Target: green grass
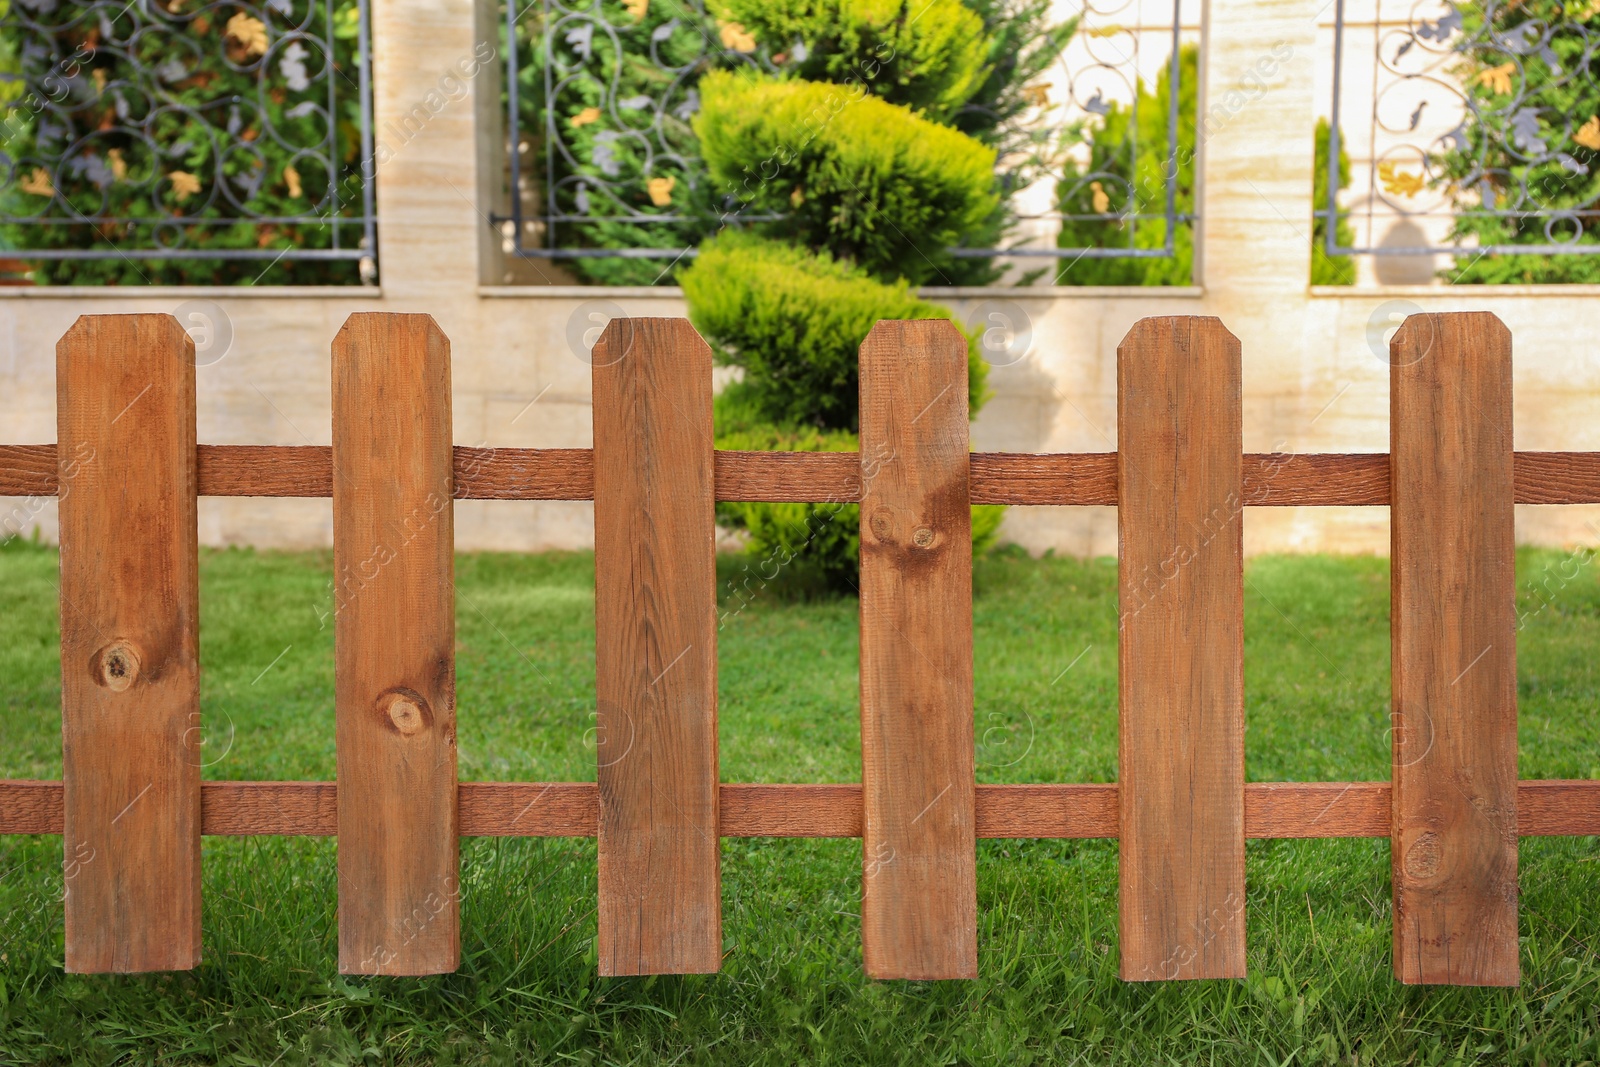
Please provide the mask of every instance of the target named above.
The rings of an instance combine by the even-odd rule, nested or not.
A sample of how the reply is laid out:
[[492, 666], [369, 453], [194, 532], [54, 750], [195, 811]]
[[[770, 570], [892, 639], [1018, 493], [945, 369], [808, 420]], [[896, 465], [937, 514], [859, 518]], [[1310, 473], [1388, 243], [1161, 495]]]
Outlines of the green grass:
[[[979, 842], [980, 980], [929, 984], [866, 981], [859, 962], [859, 841], [724, 841], [725, 964], [719, 976], [598, 979], [595, 967], [595, 855], [592, 841], [473, 839], [462, 842], [464, 962], [458, 974], [425, 980], [340, 978], [335, 965], [335, 843], [308, 839], [205, 839], [205, 963], [192, 974], [114, 978], [62, 974], [60, 838], [0, 837], [0, 1061], [303, 1063], [843, 1063], [1570, 1064], [1600, 1059], [1600, 852], [1594, 839], [1524, 839], [1521, 856], [1523, 986], [1514, 990], [1403, 988], [1391, 980], [1388, 843], [1368, 840], [1251, 842], [1248, 850], [1250, 980], [1130, 986], [1117, 980], [1115, 842]], [[1246, 569], [1248, 768], [1251, 780], [1376, 779], [1388, 776], [1388, 564], [1372, 558], [1258, 558]], [[1111, 781], [1116, 773], [1115, 565], [999, 553], [975, 569], [977, 731], [981, 781]], [[463, 779], [580, 780], [594, 778], [592, 557], [467, 555], [458, 562], [460, 764]], [[202, 679], [208, 778], [326, 778], [334, 776], [330, 557], [225, 551], [202, 556]], [[853, 781], [859, 779], [856, 604], [846, 599], [786, 605], [768, 594], [728, 617], [720, 636], [721, 756], [725, 781]], [[1522, 777], [1600, 777], [1594, 713], [1600, 675], [1600, 585], [1586, 557], [1527, 552], [1518, 561], [1526, 624], [1519, 634]], [[0, 550], [1, 777], [56, 778], [60, 766], [55, 554], [16, 542]]]

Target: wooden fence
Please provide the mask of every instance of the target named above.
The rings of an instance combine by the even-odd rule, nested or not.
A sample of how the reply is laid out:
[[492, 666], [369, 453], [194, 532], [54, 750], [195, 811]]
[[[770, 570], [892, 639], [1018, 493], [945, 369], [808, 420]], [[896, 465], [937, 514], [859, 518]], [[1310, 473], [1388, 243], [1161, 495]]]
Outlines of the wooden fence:
[[[1491, 314], [1413, 315], [1393, 339], [1389, 455], [1242, 455], [1240, 345], [1216, 318], [1143, 319], [1118, 348], [1118, 453], [1073, 455], [969, 454], [965, 340], [946, 321], [879, 322], [861, 348], [860, 454], [716, 452], [712, 440], [712, 353], [685, 320], [614, 320], [594, 348], [593, 450], [452, 449], [449, 343], [428, 316], [356, 314], [333, 341], [332, 447], [196, 446], [193, 345], [168, 315], [83, 317], [58, 344], [58, 444], [0, 447], [0, 495], [60, 496], [64, 781], [0, 781], [0, 833], [65, 835], [65, 968], [75, 972], [187, 969], [199, 963], [201, 835], [338, 835], [340, 970], [418, 976], [458, 966], [459, 836], [598, 836], [600, 972], [607, 975], [716, 971], [722, 950], [718, 837], [863, 837], [862, 936], [867, 973], [880, 978], [966, 978], [977, 974], [976, 838], [1120, 838], [1121, 975], [1128, 980], [1235, 977], [1245, 974], [1246, 838], [1390, 837], [1392, 843], [1395, 975], [1404, 983], [1516, 984], [1518, 836], [1600, 834], [1600, 781], [1517, 781], [1513, 503], [1600, 503], [1600, 453], [1513, 453], [1510, 335]], [[1390, 505], [1392, 509], [1393, 782], [1245, 783], [1241, 518], [1245, 506]], [[1120, 784], [975, 785], [969, 503], [1119, 506], [1120, 608]], [[724, 785], [717, 775], [714, 501], [861, 501], [861, 785]], [[451, 499], [594, 500], [599, 751], [596, 783], [457, 783]], [[198, 764], [197, 495], [334, 498], [337, 782], [202, 782]]]

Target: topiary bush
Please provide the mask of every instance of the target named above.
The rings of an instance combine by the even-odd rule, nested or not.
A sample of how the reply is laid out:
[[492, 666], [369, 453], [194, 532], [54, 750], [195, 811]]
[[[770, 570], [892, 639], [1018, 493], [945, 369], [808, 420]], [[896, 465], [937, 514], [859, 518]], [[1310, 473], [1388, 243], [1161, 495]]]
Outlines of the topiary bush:
[[[755, 578], [763, 585], [781, 577], [783, 591], [805, 595], [851, 590], [856, 586], [859, 555], [859, 506], [853, 503], [836, 501], [816, 503], [769, 503], [723, 502], [716, 505], [719, 524], [747, 532], [751, 548], [745, 581]], [[749, 377], [728, 386], [716, 399], [717, 448], [736, 450], [818, 452], [858, 451], [860, 441], [854, 429], [823, 429], [802, 424], [774, 425]], [[972, 507], [972, 543], [975, 554], [985, 551], [996, 541], [1004, 507], [985, 505]], [[979, 383], [974, 395], [980, 396], [987, 365], [973, 358], [969, 337], [969, 378]], [[745, 365], [720, 342], [713, 342], [719, 361], [741, 367]], [[685, 277], [710, 282], [714, 276], [697, 263]], [[736, 270], [741, 257], [727, 256], [725, 266]], [[929, 317], [910, 313], [904, 318]], [[704, 334], [709, 327], [696, 323]], [[748, 340], [757, 333], [740, 334]]]
[[[719, 364], [739, 368], [739, 378], [725, 388], [716, 401], [717, 447], [725, 449], [779, 451], [857, 451], [858, 346], [879, 319], [952, 318], [949, 309], [918, 298], [905, 282], [881, 283], [851, 263], [785, 243], [731, 230], [708, 242], [682, 280], [694, 324], [712, 346]], [[757, 574], [783, 575], [788, 589], [807, 593], [854, 588], [859, 554], [859, 510], [849, 503], [728, 503], [718, 504], [719, 522], [748, 533]], [[976, 335], [957, 325], [968, 338], [969, 402], [974, 410], [987, 398], [987, 365], [981, 357]], [[1003, 508], [984, 506], [973, 508], [973, 550], [982, 552], [995, 541]]]
[[[920, 284], [985, 284], [997, 275], [985, 260], [953, 256], [950, 247], [995, 247], [1005, 223], [1007, 189], [996, 173], [998, 150], [1021, 144], [1006, 123], [1024, 108], [1021, 82], [1042, 70], [1064, 47], [1071, 28], [1042, 31], [1048, 0], [712, 0], [726, 33], [762, 43], [778, 68], [774, 74], [751, 69], [708, 73], [700, 82], [700, 110], [692, 122], [711, 183], [739, 208], [732, 218], [755, 214], [747, 232], [729, 231], [704, 242], [693, 265], [679, 274], [692, 319], [724, 364], [740, 372], [716, 400], [717, 440], [721, 448], [809, 451], [857, 449], [859, 347], [876, 321], [953, 317], [949, 310], [915, 295]], [[859, 513], [854, 503], [719, 505], [719, 519], [748, 533], [752, 557], [748, 571], [765, 584], [781, 577], [789, 588], [843, 590], [855, 587], [859, 555]], [[986, 398], [986, 370], [974, 333], [968, 337], [969, 411], [975, 416]], [[997, 538], [1001, 508], [973, 508], [973, 549], [980, 552]]]
[[918, 0], [913, 14], [903, 0], [723, 0], [714, 7], [725, 21], [740, 24], [758, 40], [768, 42], [789, 60], [787, 71], [805, 82], [866, 85], [877, 99], [906, 106], [935, 122], [949, 122], [981, 88], [989, 72], [989, 44], [980, 14], [956, 0]]
[[[742, 380], [729, 388], [740, 395], [742, 425], [760, 422], [776, 426], [854, 432], [857, 428], [858, 348], [879, 319], [953, 319], [949, 308], [919, 298], [905, 281], [880, 282], [856, 265], [823, 252], [814, 253], [796, 245], [731, 230], [703, 244], [695, 264], [680, 277], [693, 323], [714, 349], [721, 363], [741, 368]], [[958, 325], [969, 338], [969, 403], [975, 411], [987, 400], [986, 371], [976, 337]]]
[[714, 73], [701, 82], [702, 108], [693, 122], [712, 182], [732, 192], [750, 212], [784, 214], [783, 222], [768, 225], [807, 247], [826, 249], [882, 279], [903, 278], [915, 285], [938, 279], [954, 259], [946, 249], [981, 227], [1000, 209], [994, 175], [995, 151], [954, 129], [924, 119], [909, 109], [865, 94], [857, 87], [768, 78], [750, 71]]

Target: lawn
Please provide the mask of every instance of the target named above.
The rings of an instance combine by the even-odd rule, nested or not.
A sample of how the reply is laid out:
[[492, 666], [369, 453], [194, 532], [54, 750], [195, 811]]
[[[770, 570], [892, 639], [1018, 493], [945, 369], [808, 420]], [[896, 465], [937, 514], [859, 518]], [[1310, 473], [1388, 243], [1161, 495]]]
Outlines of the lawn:
[[[1514, 990], [1403, 988], [1391, 980], [1388, 843], [1376, 840], [1249, 843], [1249, 980], [1127, 985], [1117, 979], [1115, 842], [979, 842], [980, 980], [924, 984], [865, 980], [859, 955], [859, 841], [724, 840], [725, 969], [716, 976], [598, 979], [595, 966], [595, 852], [592, 840], [463, 840], [463, 965], [457, 974], [424, 980], [345, 978], [336, 973], [334, 841], [306, 839], [205, 839], [205, 963], [192, 974], [114, 978], [62, 974], [60, 838], [0, 837], [0, 1061], [26, 1063], [846, 1063], [1569, 1064], [1600, 1059], [1600, 850], [1595, 839], [1523, 839], [1521, 857], [1523, 986]], [[1388, 777], [1388, 563], [1374, 558], [1266, 557], [1246, 567], [1247, 768], [1251, 780], [1344, 780]], [[980, 782], [1113, 781], [1116, 773], [1115, 565], [999, 552], [975, 567], [976, 715]], [[458, 559], [459, 772], [464, 780], [593, 780], [593, 557], [468, 555]], [[202, 646], [206, 776], [215, 779], [330, 779], [334, 776], [331, 557], [229, 550], [202, 555]], [[730, 597], [719, 652], [721, 768], [724, 781], [858, 781], [857, 604], [848, 598], [788, 604], [769, 590], [741, 609]], [[1587, 556], [1528, 551], [1519, 556], [1521, 776], [1600, 777], [1594, 711], [1600, 680], [1600, 584]], [[0, 691], [4, 699], [0, 778], [60, 776], [56, 561], [52, 550], [16, 542], [0, 548]], [[742, 577], [733, 558], [722, 561], [724, 586]]]

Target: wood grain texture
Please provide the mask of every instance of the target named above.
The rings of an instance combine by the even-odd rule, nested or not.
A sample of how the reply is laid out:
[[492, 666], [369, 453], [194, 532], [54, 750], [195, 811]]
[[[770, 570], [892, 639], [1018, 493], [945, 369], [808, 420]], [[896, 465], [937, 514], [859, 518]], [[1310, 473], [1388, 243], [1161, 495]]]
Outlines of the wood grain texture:
[[592, 449], [539, 449], [470, 448], [457, 446], [455, 450], [455, 494], [462, 499], [586, 500], [594, 498], [594, 462]]
[[1034, 455], [1021, 453], [977, 453], [970, 458], [972, 502], [976, 504], [1025, 504], [1048, 505], [1070, 500], [1075, 505], [1115, 505], [1117, 501], [1117, 459], [1115, 453]]
[[28, 497], [33, 496], [45, 497], [57, 495], [60, 486], [56, 444], [40, 445], [0, 445], [0, 496]]
[[[1244, 458], [1245, 506], [1386, 506], [1390, 501], [1388, 454], [1299, 454], [1247, 454]], [[1116, 505], [1116, 453], [1036, 454], [975, 452], [971, 457], [972, 503], [1016, 505]], [[715, 452], [716, 492], [718, 501], [834, 502], [860, 499], [860, 462], [858, 453]], [[590, 450], [455, 447], [457, 499], [590, 500], [593, 495], [593, 462]], [[331, 457], [327, 446], [202, 445], [198, 448], [201, 496], [330, 497]], [[1521, 504], [1600, 503], [1600, 452], [1520, 452], [1515, 455], [1515, 502]], [[0, 496], [53, 496], [57, 490], [55, 445], [0, 445]]]
[[723, 784], [721, 788], [721, 835], [728, 837], [797, 837], [858, 838], [862, 836], [862, 790], [859, 784], [806, 785], [802, 784]]
[[596, 642], [599, 823], [599, 971], [604, 975], [713, 972], [720, 969], [722, 950], [718, 810], [715, 553], [711, 350], [684, 319], [613, 319], [594, 347]]
[[861, 531], [860, 592], [860, 665], [864, 820], [862, 926], [865, 971], [874, 978], [943, 979], [976, 977], [975, 777], [967, 369], [967, 343], [948, 320], [879, 321], [860, 349]]
[[598, 787], [593, 783], [520, 783], [475, 782], [461, 784], [459, 805], [462, 836], [596, 836], [600, 809]]
[[983, 839], [1008, 838], [1117, 838], [1119, 830], [1118, 790], [1115, 784], [1030, 784], [1026, 785], [978, 785], [976, 799], [976, 837]]
[[60, 581], [65, 871], [65, 970], [76, 973], [176, 970], [196, 967], [200, 960], [200, 809], [197, 508], [195, 462], [195, 373], [192, 341], [169, 315], [112, 315], [80, 317], [56, 347], [60, 502]]
[[451, 972], [459, 966], [459, 885], [456, 752], [450, 344], [429, 315], [361, 313], [350, 316], [333, 343], [333, 490], [339, 870], [339, 967], [343, 973], [416, 975]]
[[[1388, 838], [1391, 830], [1391, 794], [1388, 782], [1248, 783], [1245, 788], [1246, 836], [1251, 839]], [[1089, 784], [978, 785], [975, 794], [978, 839], [1117, 839], [1119, 817], [1117, 785]], [[861, 787], [857, 784], [724, 784], [720, 786], [721, 837], [861, 838]], [[598, 832], [598, 791], [594, 783], [534, 783], [462, 782], [458, 789], [461, 836], [592, 837]], [[202, 782], [202, 833], [214, 836], [334, 836], [337, 832], [335, 783], [307, 781], [265, 782]], [[1600, 780], [1529, 780], [1518, 783], [1519, 836], [1600, 836]], [[58, 781], [0, 780], [0, 836], [62, 833], [62, 784]]]
[[1350, 837], [1388, 837], [1390, 822], [1390, 788], [1388, 782], [1249, 783], [1245, 787], [1245, 837], [1253, 839], [1308, 839]]
[[1215, 317], [1143, 318], [1118, 347], [1119, 506], [1120, 884], [1121, 977], [1129, 981], [1245, 976], [1244, 781], [1242, 513], [1244, 507], [1240, 344]]
[[856, 452], [774, 452], [718, 450], [715, 454], [715, 491], [718, 500], [782, 502], [805, 501], [820, 503], [833, 502], [859, 502], [862, 489], [862, 471], [860, 455]]
[[337, 783], [332, 782], [282, 781], [275, 782], [224, 781], [202, 783], [202, 833], [215, 836], [234, 836], [242, 833], [273, 835], [337, 836], [338, 831]]
[[198, 448], [199, 481], [202, 496], [310, 497], [326, 498], [333, 496], [332, 451], [330, 447], [303, 445], [299, 446], [203, 445]]
[[1394, 970], [1403, 983], [1515, 986], [1519, 980], [1517, 909], [1517, 736], [1511, 338], [1502, 323], [1489, 313], [1411, 315], [1391, 340], [1393, 820]]
[[1600, 502], [1600, 453], [1584, 452], [1516, 452], [1513, 458], [1515, 502], [1521, 504], [1567, 504]]

